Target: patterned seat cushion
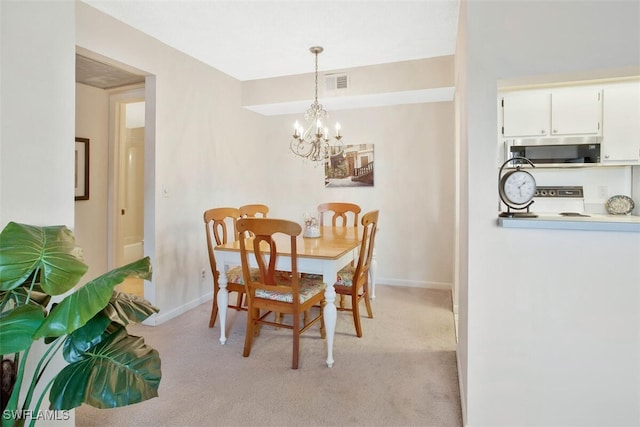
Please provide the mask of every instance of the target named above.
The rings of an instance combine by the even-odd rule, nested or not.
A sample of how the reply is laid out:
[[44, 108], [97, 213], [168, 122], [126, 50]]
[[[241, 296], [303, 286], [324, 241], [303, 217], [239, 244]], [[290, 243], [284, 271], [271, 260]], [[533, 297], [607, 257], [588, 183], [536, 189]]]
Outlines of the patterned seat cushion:
[[[344, 286], [351, 287], [353, 284], [353, 278], [356, 269], [355, 266], [346, 266], [338, 272], [336, 281], [334, 286]], [[313, 274], [309, 274], [305, 273], [304, 277], [313, 280], [322, 280], [323, 275]]]
[[[230, 268], [227, 272], [227, 280], [231, 283], [244, 284], [244, 279], [241, 266], [235, 266], [237, 267]], [[276, 271], [277, 281], [285, 283], [291, 283], [291, 273], [284, 271]], [[252, 280], [256, 281], [260, 279], [260, 273], [258, 268], [250, 268], [250, 275]], [[319, 280], [322, 281], [322, 276], [319, 276]]]
[[[229, 269], [226, 274], [227, 276], [227, 281], [230, 283], [235, 283], [243, 285], [244, 284], [244, 280], [241, 266], [237, 266]], [[253, 280], [258, 280], [260, 276], [259, 269], [257, 268], [250, 268], [250, 275]]]
[[335, 285], [340, 286], [346, 286], [350, 287], [353, 286], [353, 277], [355, 273], [356, 268], [353, 266], [346, 266], [338, 272], [337, 279]]
[[[326, 288], [326, 285], [320, 280], [309, 279], [305, 277], [298, 279], [300, 293], [299, 296], [299, 302], [303, 303]], [[291, 303], [293, 301], [293, 297], [292, 293], [288, 293], [273, 291], [269, 291], [257, 288], [255, 296], [259, 298]], [[290, 274], [286, 272], [279, 272], [276, 277], [277, 283], [278, 285], [291, 286], [292, 279]]]

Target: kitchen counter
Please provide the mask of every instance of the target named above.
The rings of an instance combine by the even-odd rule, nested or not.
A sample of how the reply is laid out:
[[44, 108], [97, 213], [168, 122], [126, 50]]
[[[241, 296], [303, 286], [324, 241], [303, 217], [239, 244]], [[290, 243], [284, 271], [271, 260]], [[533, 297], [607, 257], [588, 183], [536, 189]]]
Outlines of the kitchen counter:
[[549, 229], [578, 230], [603, 231], [640, 232], [640, 216], [630, 215], [614, 215], [586, 214], [589, 216], [565, 216], [555, 213], [538, 213], [538, 217], [532, 218], [517, 218], [499, 217], [497, 221], [499, 226], [506, 228], [526, 228]]

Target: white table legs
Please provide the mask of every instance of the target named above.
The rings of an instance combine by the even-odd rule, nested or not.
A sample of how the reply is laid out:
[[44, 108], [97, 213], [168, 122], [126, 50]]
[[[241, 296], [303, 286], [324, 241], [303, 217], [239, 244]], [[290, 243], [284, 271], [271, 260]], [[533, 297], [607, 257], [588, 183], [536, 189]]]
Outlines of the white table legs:
[[336, 275], [334, 274], [334, 280], [324, 280], [328, 287], [325, 290], [325, 297], [326, 303], [323, 309], [324, 323], [325, 324], [327, 348], [327, 358], [326, 362], [328, 367], [331, 368], [334, 362], [333, 355], [333, 343], [335, 332], [337, 317], [337, 310], [335, 303], [336, 293], [333, 284], [334, 284]]
[[376, 283], [377, 265], [376, 253], [374, 248], [369, 273], [369, 284], [370, 300], [375, 300], [375, 287]]
[[[229, 293], [227, 289], [227, 276], [223, 266], [222, 271], [223, 270], [219, 276], [219, 290], [217, 296], [218, 315], [219, 319], [220, 331], [220, 343], [224, 345], [226, 342], [226, 320], [228, 305]], [[224, 264], [220, 265], [224, 266]]]

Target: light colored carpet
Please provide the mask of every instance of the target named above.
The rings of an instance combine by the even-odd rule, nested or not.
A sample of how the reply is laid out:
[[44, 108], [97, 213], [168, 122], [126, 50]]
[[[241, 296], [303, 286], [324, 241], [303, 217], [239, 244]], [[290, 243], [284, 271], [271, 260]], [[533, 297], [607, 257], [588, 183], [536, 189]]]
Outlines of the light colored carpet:
[[[378, 285], [376, 289], [377, 298], [372, 302], [374, 318], [362, 317], [363, 337], [357, 339], [350, 312], [339, 312], [334, 343], [335, 366], [327, 369], [325, 343], [315, 326], [301, 337], [300, 369], [291, 370], [292, 343], [290, 330], [263, 327], [260, 335], [254, 339], [251, 356], [242, 358], [246, 313], [230, 310], [227, 323], [228, 341], [223, 347], [219, 342], [219, 322], [211, 329], [207, 328], [211, 303], [204, 304], [159, 326], [149, 327], [138, 325], [129, 328], [132, 334], [144, 336], [146, 341], [161, 353], [163, 375], [158, 398], [123, 408], [100, 410], [84, 405], [76, 410], [76, 427], [101, 426], [432, 426], [445, 427], [462, 425], [456, 363], [454, 319], [451, 307], [451, 295], [448, 291]], [[263, 367], [268, 361], [270, 369]]]

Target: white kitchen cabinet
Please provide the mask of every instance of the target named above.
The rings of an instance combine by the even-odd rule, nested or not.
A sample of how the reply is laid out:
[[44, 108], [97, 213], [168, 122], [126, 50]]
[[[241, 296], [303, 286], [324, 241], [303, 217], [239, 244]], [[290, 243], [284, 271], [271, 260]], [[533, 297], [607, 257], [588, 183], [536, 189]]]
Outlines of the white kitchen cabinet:
[[542, 137], [549, 136], [550, 120], [551, 97], [549, 92], [533, 91], [523, 91], [519, 92], [506, 93], [502, 97], [503, 127], [502, 132], [503, 136], [508, 137]]
[[573, 88], [553, 91], [551, 95], [551, 136], [568, 135], [599, 135], [601, 131], [602, 111], [602, 98], [600, 89], [590, 88]]
[[634, 83], [605, 87], [603, 97], [604, 98], [603, 135], [601, 146], [601, 163], [606, 164], [640, 164], [640, 82]]
[[502, 96], [502, 136], [507, 137], [548, 137], [596, 135], [601, 135], [602, 107], [602, 101], [601, 90], [597, 88], [563, 88], [561, 89], [529, 90], [507, 93]]

